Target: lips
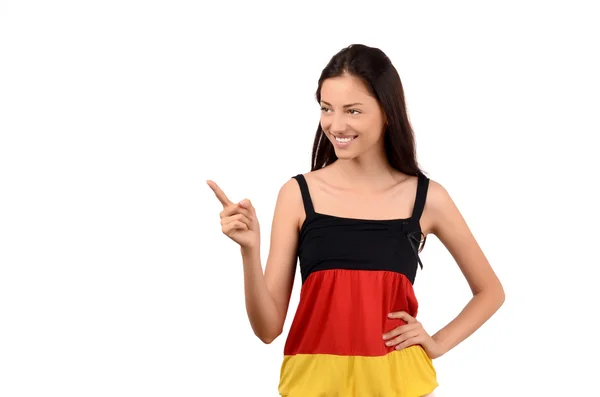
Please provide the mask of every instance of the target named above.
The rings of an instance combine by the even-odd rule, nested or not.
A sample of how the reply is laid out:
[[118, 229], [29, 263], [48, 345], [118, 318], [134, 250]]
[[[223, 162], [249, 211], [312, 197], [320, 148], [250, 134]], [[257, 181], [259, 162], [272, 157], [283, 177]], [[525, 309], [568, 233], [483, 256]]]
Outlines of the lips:
[[351, 135], [345, 136], [335, 136], [334, 134], [334, 138], [339, 142], [349, 142], [356, 138], [358, 136], [349, 136]]
[[343, 149], [347, 148], [355, 141], [358, 136], [354, 135], [350, 135], [340, 136], [332, 135], [334, 139], [333, 140], [333, 145], [339, 149]]

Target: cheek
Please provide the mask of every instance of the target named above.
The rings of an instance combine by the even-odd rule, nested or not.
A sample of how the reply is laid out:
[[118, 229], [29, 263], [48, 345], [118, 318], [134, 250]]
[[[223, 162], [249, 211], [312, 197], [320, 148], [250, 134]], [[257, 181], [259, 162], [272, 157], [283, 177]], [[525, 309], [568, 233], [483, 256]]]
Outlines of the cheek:
[[350, 124], [351, 128], [364, 137], [369, 140], [377, 140], [381, 134], [381, 130], [376, 120], [361, 119], [357, 119], [352, 123]]
[[383, 120], [379, 118], [375, 118], [370, 121], [369, 126], [369, 133], [377, 139], [380, 138], [383, 134], [385, 129]]

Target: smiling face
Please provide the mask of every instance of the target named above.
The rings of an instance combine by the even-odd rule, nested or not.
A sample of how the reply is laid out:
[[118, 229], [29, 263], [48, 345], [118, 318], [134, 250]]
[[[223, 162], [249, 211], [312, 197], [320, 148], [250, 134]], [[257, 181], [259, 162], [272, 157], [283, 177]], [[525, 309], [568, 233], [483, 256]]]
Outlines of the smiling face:
[[334, 146], [336, 155], [340, 159], [352, 159], [373, 150], [384, 150], [383, 134], [385, 127], [385, 115], [377, 100], [371, 95], [362, 81], [354, 76], [345, 74], [341, 76], [327, 79], [321, 85], [321, 117], [320, 121], [322, 129]]

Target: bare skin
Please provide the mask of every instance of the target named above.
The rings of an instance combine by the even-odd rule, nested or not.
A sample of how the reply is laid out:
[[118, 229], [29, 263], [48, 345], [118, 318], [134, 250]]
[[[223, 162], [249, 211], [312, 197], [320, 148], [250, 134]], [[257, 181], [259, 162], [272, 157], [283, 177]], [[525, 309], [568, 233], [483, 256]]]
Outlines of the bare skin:
[[[322, 104], [321, 125], [327, 137], [336, 145], [336, 137], [358, 137], [348, 147], [336, 147], [337, 161], [322, 169], [305, 174], [316, 212], [343, 217], [365, 219], [387, 219], [408, 218], [412, 212], [418, 178], [401, 173], [387, 163], [383, 143], [386, 117], [378, 103], [368, 92], [360, 80], [348, 75], [326, 80], [321, 88]], [[264, 273], [261, 266], [259, 226], [254, 209], [249, 201], [241, 204], [231, 202], [214, 182], [207, 181], [224, 207], [221, 215], [223, 232], [240, 245], [243, 262], [247, 313], [254, 332], [265, 343], [270, 343], [281, 334], [288, 310], [294, 280], [298, 234], [305, 217], [299, 186], [295, 180], [291, 179], [280, 188], [272, 222], [270, 249]], [[467, 338], [489, 319], [504, 302], [504, 292], [501, 284], [454, 202], [443, 186], [431, 179], [421, 223], [422, 233], [435, 235], [450, 252], [469, 284], [473, 297], [463, 310], [447, 325], [431, 336], [420, 322], [405, 312], [389, 313], [390, 318], [398, 318], [401, 325], [382, 335], [382, 342], [400, 349], [420, 343], [431, 359], [440, 357]]]

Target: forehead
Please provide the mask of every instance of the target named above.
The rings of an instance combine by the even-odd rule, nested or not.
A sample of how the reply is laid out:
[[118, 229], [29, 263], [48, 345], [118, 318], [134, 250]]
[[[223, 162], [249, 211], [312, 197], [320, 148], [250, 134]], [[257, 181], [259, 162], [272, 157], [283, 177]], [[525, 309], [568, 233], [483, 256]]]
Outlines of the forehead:
[[372, 97], [364, 83], [358, 77], [347, 75], [343, 75], [338, 77], [329, 78], [324, 81], [321, 87], [321, 98], [322, 100], [333, 104], [335, 102], [360, 102], [365, 103], [376, 99]]

